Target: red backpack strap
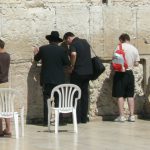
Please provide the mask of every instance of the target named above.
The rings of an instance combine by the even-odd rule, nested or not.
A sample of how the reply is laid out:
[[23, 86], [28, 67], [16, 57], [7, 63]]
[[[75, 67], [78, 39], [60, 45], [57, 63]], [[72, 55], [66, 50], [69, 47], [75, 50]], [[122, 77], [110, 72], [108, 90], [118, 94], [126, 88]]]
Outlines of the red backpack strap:
[[122, 43], [119, 43], [119, 50], [123, 50], [122, 47]]

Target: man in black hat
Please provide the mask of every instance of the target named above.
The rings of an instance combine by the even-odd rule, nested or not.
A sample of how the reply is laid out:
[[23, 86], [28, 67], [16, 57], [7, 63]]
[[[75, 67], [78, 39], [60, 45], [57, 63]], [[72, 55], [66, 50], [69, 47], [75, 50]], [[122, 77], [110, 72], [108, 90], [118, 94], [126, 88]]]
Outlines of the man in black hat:
[[[42, 64], [40, 78], [41, 81], [40, 81], [43, 88], [44, 109], [44, 124], [47, 125], [48, 121], [47, 123], [48, 115], [47, 100], [50, 96], [52, 89], [56, 86], [60, 84], [64, 83], [65, 79], [64, 70], [64, 66], [69, 65], [70, 63], [69, 59], [65, 51], [62, 47], [58, 46], [58, 43], [62, 42], [62, 40], [63, 39], [59, 38], [59, 34], [57, 31], [53, 31], [52, 30], [51, 35], [47, 35], [46, 38], [49, 42], [49, 44], [47, 45], [41, 46], [39, 49], [35, 49], [34, 54], [35, 52], [34, 60], [37, 61], [41, 60]], [[56, 99], [55, 104], [55, 106], [58, 106], [58, 103]]]

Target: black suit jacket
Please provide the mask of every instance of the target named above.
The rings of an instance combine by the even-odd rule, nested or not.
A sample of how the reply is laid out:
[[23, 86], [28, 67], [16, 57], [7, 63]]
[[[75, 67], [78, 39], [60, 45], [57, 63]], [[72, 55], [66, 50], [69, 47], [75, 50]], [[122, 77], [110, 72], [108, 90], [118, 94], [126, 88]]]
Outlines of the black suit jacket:
[[91, 75], [93, 72], [91, 57], [91, 52], [89, 43], [84, 39], [80, 39], [76, 37], [73, 41], [70, 47], [70, 52], [75, 52], [77, 53], [77, 57], [76, 62], [74, 68], [74, 73], [78, 74], [79, 75]]
[[61, 47], [55, 44], [48, 44], [50, 45], [45, 45], [39, 48], [39, 52], [34, 56], [34, 60], [37, 61], [41, 60], [42, 64], [41, 71], [41, 84], [45, 84], [49, 83], [50, 84], [54, 84], [56, 85], [64, 83], [65, 78], [64, 71], [64, 66], [69, 65], [70, 63], [68, 56], [65, 52], [65, 50]]

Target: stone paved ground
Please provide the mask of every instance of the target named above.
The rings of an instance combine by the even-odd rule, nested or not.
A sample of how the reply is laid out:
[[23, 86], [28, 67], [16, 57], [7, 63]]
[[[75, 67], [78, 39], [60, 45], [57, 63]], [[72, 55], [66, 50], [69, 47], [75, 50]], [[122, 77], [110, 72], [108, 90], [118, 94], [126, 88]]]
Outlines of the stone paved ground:
[[71, 150], [126, 150], [134, 150], [132, 149], [141, 150], [149, 150], [150, 148], [150, 132], [149, 128], [150, 126], [150, 122], [148, 121], [142, 120], [138, 120], [134, 123], [125, 122], [125, 123], [103, 122], [99, 120], [95, 121], [94, 121], [87, 124], [79, 124], [79, 132], [80, 133], [76, 134], [72, 132], [73, 126], [71, 125], [64, 126], [60, 128], [60, 132], [56, 135], [53, 131], [52, 133], [47, 132], [47, 128], [42, 126], [28, 125], [25, 128], [25, 137], [18, 140], [17, 141], [14, 137], [10, 139], [6, 138], [1, 138], [0, 141], [0, 150]]

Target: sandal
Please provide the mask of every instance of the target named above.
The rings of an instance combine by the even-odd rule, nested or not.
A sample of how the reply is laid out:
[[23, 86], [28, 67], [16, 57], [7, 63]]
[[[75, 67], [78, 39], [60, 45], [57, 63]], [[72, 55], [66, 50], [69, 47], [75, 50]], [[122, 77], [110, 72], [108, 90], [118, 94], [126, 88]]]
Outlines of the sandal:
[[11, 137], [13, 135], [11, 133], [7, 133], [5, 129], [3, 132], [3, 135], [7, 137]]

